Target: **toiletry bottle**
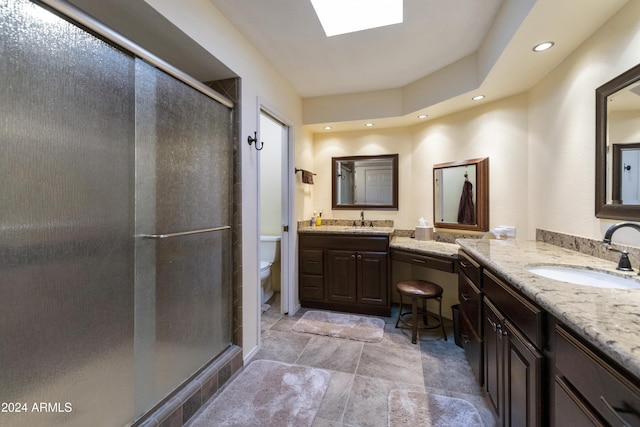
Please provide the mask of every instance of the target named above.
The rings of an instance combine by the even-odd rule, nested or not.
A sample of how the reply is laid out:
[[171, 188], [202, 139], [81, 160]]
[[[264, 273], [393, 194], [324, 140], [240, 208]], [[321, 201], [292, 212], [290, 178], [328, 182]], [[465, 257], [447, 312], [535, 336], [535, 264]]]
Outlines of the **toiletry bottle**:
[[316, 217], [317, 215], [315, 211], [314, 211], [310, 221], [312, 227], [315, 227], [316, 225]]
[[316, 226], [321, 226], [322, 224], [321, 211], [316, 217]]

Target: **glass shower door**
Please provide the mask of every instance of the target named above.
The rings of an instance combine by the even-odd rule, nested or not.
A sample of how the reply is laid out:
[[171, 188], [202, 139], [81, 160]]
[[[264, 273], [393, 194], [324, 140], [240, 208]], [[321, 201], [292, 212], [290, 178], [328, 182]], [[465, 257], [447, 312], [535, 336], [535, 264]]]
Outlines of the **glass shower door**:
[[62, 426], [113, 425], [125, 425], [131, 420], [133, 409], [133, 383], [134, 183], [134, 58], [27, 0], [0, 1], [0, 148], [0, 376], [0, 401], [15, 405], [0, 413], [0, 426]]
[[231, 110], [141, 61], [136, 62], [136, 235], [136, 327], [135, 331], [136, 355], [136, 413], [144, 412], [231, 344], [231, 211], [232, 156], [231, 147]]

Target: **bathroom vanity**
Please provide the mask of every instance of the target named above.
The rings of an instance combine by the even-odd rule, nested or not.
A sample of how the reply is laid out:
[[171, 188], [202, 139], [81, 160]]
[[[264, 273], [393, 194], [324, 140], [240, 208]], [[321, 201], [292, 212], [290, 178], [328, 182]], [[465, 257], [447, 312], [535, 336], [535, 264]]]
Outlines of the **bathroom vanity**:
[[393, 230], [389, 228], [329, 226], [303, 228], [299, 230], [299, 294], [301, 305], [306, 307], [385, 316], [390, 315], [390, 266], [389, 243]]
[[637, 354], [640, 326], [636, 320], [640, 309], [640, 292], [636, 289], [608, 289], [572, 284], [535, 275], [526, 269], [533, 265], [567, 265], [615, 272], [615, 263], [543, 243], [511, 240], [469, 240], [457, 240], [461, 247], [459, 269], [460, 315], [464, 349], [501, 426], [525, 425], [536, 426], [640, 425], [640, 358]]

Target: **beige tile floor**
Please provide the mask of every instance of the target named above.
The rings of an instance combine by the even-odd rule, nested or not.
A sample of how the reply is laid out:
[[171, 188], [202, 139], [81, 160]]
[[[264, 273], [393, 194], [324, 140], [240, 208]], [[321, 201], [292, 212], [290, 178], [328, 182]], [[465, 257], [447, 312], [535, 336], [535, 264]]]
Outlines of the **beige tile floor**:
[[452, 323], [447, 322], [448, 341], [443, 341], [440, 329], [422, 332], [418, 344], [411, 344], [410, 331], [395, 328], [397, 306], [390, 317], [381, 317], [385, 322], [385, 333], [382, 341], [378, 343], [368, 343], [295, 332], [291, 328], [307, 310], [303, 309], [291, 317], [278, 314], [279, 301], [277, 299], [270, 301], [272, 308], [262, 314], [261, 348], [252, 360], [265, 359], [322, 368], [331, 371], [332, 378], [313, 426], [387, 426], [387, 396], [391, 389], [408, 389], [461, 398], [475, 405], [487, 427], [495, 426], [495, 419], [486, 405], [481, 388], [475, 380], [461, 348], [454, 344]]

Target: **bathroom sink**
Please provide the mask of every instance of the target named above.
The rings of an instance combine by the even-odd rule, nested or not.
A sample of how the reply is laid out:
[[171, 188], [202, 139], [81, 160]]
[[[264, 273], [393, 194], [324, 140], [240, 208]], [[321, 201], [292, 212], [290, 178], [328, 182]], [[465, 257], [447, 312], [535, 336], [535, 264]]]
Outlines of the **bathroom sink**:
[[640, 281], [628, 276], [619, 275], [602, 270], [596, 270], [578, 267], [553, 265], [536, 265], [525, 268], [530, 272], [548, 278], [573, 284], [592, 287], [616, 289], [640, 289]]

